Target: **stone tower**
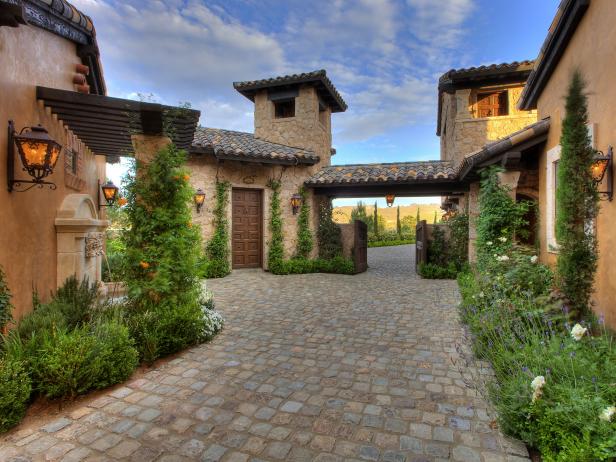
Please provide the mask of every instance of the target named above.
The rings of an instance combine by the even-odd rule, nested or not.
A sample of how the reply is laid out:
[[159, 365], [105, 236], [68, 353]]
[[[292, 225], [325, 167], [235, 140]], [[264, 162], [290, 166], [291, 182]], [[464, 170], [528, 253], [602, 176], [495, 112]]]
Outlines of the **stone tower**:
[[309, 150], [318, 155], [320, 159], [318, 166], [330, 165], [332, 148], [331, 113], [345, 111], [347, 106], [327, 76], [325, 69], [312, 72], [262, 80], [234, 83], [234, 88], [254, 102], [254, 134], [256, 138], [266, 141]]

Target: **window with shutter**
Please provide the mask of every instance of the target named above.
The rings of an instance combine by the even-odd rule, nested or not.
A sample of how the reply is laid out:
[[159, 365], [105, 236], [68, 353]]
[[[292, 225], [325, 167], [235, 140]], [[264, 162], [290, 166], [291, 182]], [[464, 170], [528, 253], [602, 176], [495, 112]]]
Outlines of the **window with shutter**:
[[502, 116], [508, 115], [508, 102], [507, 91], [498, 91], [500, 92], [482, 93], [477, 94], [477, 117], [481, 118], [485, 117]]

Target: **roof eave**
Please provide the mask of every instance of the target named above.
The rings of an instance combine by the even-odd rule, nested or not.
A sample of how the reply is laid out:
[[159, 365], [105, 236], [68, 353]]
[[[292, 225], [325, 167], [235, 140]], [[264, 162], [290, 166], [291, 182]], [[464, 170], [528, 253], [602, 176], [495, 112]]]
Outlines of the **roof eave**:
[[541, 94], [548, 82], [577, 27], [584, 15], [590, 4], [590, 0], [563, 0], [560, 7], [562, 13], [558, 19], [553, 32], [547, 36], [543, 45], [535, 68], [529, 77], [518, 104], [518, 108], [522, 110], [528, 110], [535, 109], [539, 98]]

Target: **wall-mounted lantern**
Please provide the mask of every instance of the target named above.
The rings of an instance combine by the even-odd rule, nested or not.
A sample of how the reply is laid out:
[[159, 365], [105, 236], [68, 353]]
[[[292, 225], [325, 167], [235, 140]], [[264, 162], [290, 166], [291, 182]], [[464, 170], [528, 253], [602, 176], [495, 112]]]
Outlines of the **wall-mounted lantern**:
[[[45, 128], [40, 125], [33, 127], [24, 127], [17, 135], [13, 121], [8, 121], [8, 140], [7, 173], [8, 191], [23, 192], [37, 186], [41, 189], [45, 184], [54, 190], [58, 187], [53, 183], [42, 180], [52, 173], [60, 154], [62, 146], [52, 139]], [[14, 149], [16, 145], [24, 169], [33, 180], [23, 180], [15, 179], [15, 157]], [[19, 190], [15, 189], [25, 184], [31, 184], [27, 188]]]
[[606, 196], [609, 201], [612, 201], [613, 197], [613, 178], [612, 167], [613, 149], [610, 145], [606, 156], [600, 150], [596, 156], [595, 156], [591, 171], [593, 179], [598, 186], [601, 183], [605, 177], [607, 181], [607, 191], [599, 191], [600, 195]]
[[204, 204], [205, 198], [206, 196], [204, 191], [200, 188], [195, 192], [193, 199], [196, 207], [197, 213], [199, 213]]
[[387, 207], [392, 207], [394, 203], [395, 197], [395, 195], [393, 194], [388, 194], [387, 193], [386, 198]]
[[299, 194], [293, 194], [291, 198], [291, 203], [293, 215], [297, 214], [302, 204], [302, 196]]
[[[106, 207], [114, 205], [118, 197], [119, 189], [112, 181], [108, 180], [105, 184], [101, 185], [99, 184], [98, 204], [100, 210], [100, 207]], [[100, 197], [100, 193], [101, 191], [106, 204], [101, 204]]]

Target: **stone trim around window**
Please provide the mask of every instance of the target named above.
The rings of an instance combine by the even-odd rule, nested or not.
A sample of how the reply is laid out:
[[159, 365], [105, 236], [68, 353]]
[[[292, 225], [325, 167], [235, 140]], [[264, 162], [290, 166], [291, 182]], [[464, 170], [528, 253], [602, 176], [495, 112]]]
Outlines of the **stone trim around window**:
[[561, 146], [559, 145], [547, 151], [546, 168], [546, 233], [547, 251], [551, 253], [558, 253], [558, 246], [555, 229], [556, 225], [556, 207], [557, 167], [558, 162], [561, 156]]

